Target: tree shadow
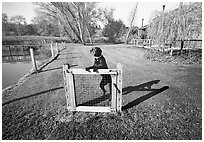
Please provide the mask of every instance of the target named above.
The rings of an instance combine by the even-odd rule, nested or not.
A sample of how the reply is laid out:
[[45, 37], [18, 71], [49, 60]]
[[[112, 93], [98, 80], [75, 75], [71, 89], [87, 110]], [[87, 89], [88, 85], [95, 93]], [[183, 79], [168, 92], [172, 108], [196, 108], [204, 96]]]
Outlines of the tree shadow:
[[[64, 68], [62, 67], [58, 67], [56, 68], [52, 68], [44, 70], [38, 70], [38, 73], [49, 71], [60, 69]], [[79, 65], [70, 65], [70, 67], [74, 67]]]
[[49, 92], [61, 89], [65, 88], [63, 87], [56, 87], [58, 88], [49, 89], [51, 90], [41, 91], [42, 92], [32, 94], [28, 96], [26, 96], [19, 98], [14, 99], [10, 101], [8, 101], [4, 103], [2, 103], [2, 106], [12, 103], [18, 101], [32, 97], [36, 96]]
[[51, 63], [58, 58], [59, 54], [56, 56], [51, 60], [41, 67], [40, 68], [38, 71], [40, 71]]
[[39, 73], [42, 72], [50, 71], [60, 69], [62, 69], [62, 67], [58, 67], [56, 68], [52, 68], [44, 70], [40, 70], [38, 71]]
[[61, 58], [61, 57], [55, 60], [59, 60], [68, 59], [72, 58], [73, 59], [78, 58], [74, 56], [73, 57], [69, 57]]

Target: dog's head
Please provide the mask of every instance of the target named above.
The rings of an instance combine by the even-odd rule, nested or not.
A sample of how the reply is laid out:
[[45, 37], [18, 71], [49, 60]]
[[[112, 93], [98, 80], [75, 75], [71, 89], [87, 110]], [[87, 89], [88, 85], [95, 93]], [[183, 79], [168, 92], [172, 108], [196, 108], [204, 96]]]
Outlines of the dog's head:
[[90, 53], [94, 55], [96, 57], [100, 57], [102, 54], [102, 50], [98, 47], [93, 47], [90, 51]]

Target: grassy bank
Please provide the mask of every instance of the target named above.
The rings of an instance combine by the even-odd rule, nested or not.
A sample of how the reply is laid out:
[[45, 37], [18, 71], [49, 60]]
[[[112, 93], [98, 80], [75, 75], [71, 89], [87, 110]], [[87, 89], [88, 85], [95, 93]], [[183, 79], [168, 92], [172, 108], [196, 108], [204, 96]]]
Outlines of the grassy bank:
[[144, 56], [146, 60], [147, 59], [152, 61], [163, 62], [171, 63], [182, 64], [202, 64], [202, 50], [183, 50], [182, 54], [180, 51], [178, 51], [172, 56], [171, 57], [169, 52], [161, 52], [157, 50], [151, 49], [149, 51], [148, 49]]
[[71, 44], [66, 46], [67, 48], [61, 52], [58, 58], [50, 64], [45, 67], [38, 73], [29, 76], [23, 84], [16, 88], [2, 94], [2, 139], [7, 140], [15, 139], [34, 140], [42, 140], [46, 139], [53, 140], [134, 140], [202, 140], [202, 68], [200, 65], [196, 66], [179, 66], [171, 64], [153, 62], [143, 59], [144, 49], [132, 47], [128, 49], [126, 45], [106, 45], [100, 46], [103, 50], [104, 55], [110, 68], [115, 68], [116, 63], [120, 62], [124, 65], [123, 76], [123, 101], [121, 114], [111, 113], [95, 113], [81, 112], [71, 113], [67, 111], [62, 70], [62, 66], [65, 62], [70, 64], [73, 68], [83, 68], [91, 64], [93, 59], [90, 55], [89, 51], [91, 47]]
[[12, 42], [10, 43], [19, 41], [23, 42], [24, 41], [35, 41], [48, 42], [52, 42], [50, 41], [57, 42], [69, 42], [71, 41], [67, 38], [69, 37], [53, 37], [37, 36], [3, 36], [2, 38], [2, 42], [4, 45], [4, 42]]

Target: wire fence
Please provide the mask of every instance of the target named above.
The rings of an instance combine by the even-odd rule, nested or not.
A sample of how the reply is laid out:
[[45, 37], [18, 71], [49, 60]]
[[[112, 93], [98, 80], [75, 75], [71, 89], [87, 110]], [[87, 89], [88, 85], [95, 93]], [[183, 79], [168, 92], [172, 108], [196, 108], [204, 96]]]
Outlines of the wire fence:
[[[74, 77], [75, 82], [74, 83], [75, 87], [76, 101], [76, 106], [110, 106], [111, 93], [110, 84], [107, 84], [109, 78], [104, 78], [104, 76], [102, 75], [97, 74], [89, 75], [79, 74], [75, 74]], [[105, 94], [104, 92], [101, 88], [101, 86], [104, 86], [104, 89], [106, 90]], [[103, 84], [104, 82], [104, 80], [106, 80], [105, 84]]]

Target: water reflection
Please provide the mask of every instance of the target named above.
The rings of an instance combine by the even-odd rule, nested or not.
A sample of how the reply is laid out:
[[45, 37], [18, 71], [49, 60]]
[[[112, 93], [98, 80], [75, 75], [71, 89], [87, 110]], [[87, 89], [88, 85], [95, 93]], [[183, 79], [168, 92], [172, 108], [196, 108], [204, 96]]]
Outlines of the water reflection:
[[[10, 46], [3, 46], [2, 53], [2, 59], [3, 63], [19, 62], [27, 62], [31, 61], [30, 53], [29, 48], [21, 46], [20, 47]], [[35, 57], [39, 56], [40, 54], [41, 53], [37, 50], [34, 50], [34, 53]]]
[[[16, 83], [20, 78], [31, 70], [32, 66], [32, 65], [29, 48], [28, 47], [18, 46], [2, 46], [2, 86], [3, 89], [11, 85]], [[41, 50], [43, 49], [37, 48], [34, 51], [34, 53], [36, 61], [44, 60], [45, 59], [49, 57], [50, 57], [51, 54], [48, 52]], [[47, 53], [49, 54], [46, 54]]]
[[3, 63], [2, 66], [2, 87], [3, 89], [7, 87], [16, 83], [17, 83], [17, 82], [22, 76], [30, 71], [32, 67], [32, 63], [30, 62], [25, 63], [21, 62], [14, 62], [10, 63]]

